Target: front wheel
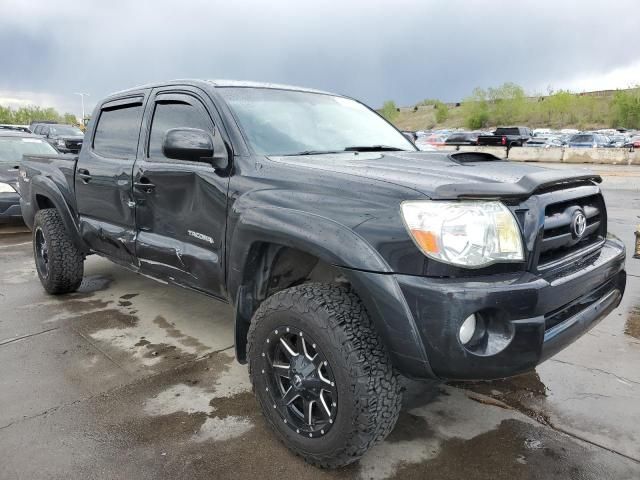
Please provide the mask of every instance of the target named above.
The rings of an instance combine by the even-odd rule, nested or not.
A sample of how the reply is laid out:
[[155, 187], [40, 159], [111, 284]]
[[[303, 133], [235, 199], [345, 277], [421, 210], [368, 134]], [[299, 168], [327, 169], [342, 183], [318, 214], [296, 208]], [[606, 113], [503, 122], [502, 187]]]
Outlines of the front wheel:
[[40, 281], [47, 292], [51, 294], [62, 294], [76, 291], [80, 285], [83, 277], [84, 258], [82, 254], [72, 241], [65, 227], [59, 212], [55, 209], [41, 209], [35, 215], [33, 230], [33, 245], [36, 268]]
[[371, 447], [385, 438], [393, 428], [398, 417], [401, 405], [400, 387], [387, 353], [358, 297], [347, 288], [335, 285], [311, 283], [284, 290], [265, 300], [254, 315], [249, 332], [248, 353], [251, 382], [264, 414], [274, 431], [287, 447], [310, 463], [324, 468], [335, 468], [355, 462]]

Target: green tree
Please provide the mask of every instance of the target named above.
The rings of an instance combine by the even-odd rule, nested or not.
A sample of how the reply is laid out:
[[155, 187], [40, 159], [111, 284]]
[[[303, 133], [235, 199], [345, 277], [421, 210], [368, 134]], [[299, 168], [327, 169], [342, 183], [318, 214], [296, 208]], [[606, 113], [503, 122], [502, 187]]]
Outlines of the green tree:
[[449, 110], [446, 104], [440, 101], [438, 101], [433, 105], [436, 109], [435, 117], [437, 123], [442, 123], [446, 121], [449, 115]]
[[74, 125], [78, 125], [79, 123], [76, 116], [73, 114], [69, 113], [65, 113], [63, 117], [64, 124], [65, 123]]
[[381, 115], [386, 119], [391, 122], [392, 122], [397, 118], [398, 114], [398, 109], [394, 101], [390, 100], [385, 101], [381, 110]]
[[636, 129], [640, 128], [640, 87], [632, 90], [615, 92], [611, 107], [611, 126], [616, 127], [632, 128]]
[[568, 124], [570, 122], [570, 118], [575, 101], [575, 96], [569, 92], [564, 90], [560, 90], [556, 92], [550, 92], [550, 94], [541, 104], [542, 116], [546, 124], [550, 126], [560, 126]]
[[487, 91], [480, 88], [475, 88], [472, 93], [472, 95], [464, 99], [461, 105], [462, 109], [465, 126], [471, 129], [477, 129], [485, 127], [487, 125], [489, 118], [489, 109], [487, 99]]
[[494, 123], [504, 125], [514, 123], [522, 117], [527, 107], [525, 93], [522, 87], [512, 82], [507, 82], [496, 88], [490, 87], [487, 92], [489, 104], [490, 118]]
[[0, 106], [0, 123], [12, 123], [12, 112], [10, 108], [6, 107]]

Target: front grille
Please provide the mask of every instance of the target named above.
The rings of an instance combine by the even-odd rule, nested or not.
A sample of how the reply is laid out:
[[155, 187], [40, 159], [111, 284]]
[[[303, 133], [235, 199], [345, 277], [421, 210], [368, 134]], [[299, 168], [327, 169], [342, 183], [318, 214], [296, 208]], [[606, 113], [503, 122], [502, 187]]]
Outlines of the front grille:
[[82, 141], [78, 140], [68, 140], [64, 143], [66, 143], [66, 147], [71, 150], [75, 150], [79, 151], [80, 150], [82, 145]]
[[[601, 193], [591, 195], [548, 204], [545, 208], [543, 230], [538, 250], [538, 269], [543, 270], [569, 259], [573, 259], [582, 252], [590, 251], [602, 243], [606, 235], [606, 212]], [[578, 237], [573, 230], [573, 220], [580, 210], [586, 218], [586, 227], [582, 236]]]

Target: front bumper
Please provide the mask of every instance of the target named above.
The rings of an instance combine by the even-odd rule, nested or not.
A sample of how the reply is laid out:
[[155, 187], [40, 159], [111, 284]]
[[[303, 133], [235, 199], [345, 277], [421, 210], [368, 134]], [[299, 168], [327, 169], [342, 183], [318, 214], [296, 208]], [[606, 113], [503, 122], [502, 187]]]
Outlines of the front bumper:
[[[449, 379], [489, 379], [507, 377], [529, 370], [567, 346], [595, 325], [620, 304], [626, 283], [626, 274], [624, 270], [625, 248], [618, 240], [609, 239], [595, 256], [584, 259], [552, 275], [545, 276], [523, 273], [471, 279], [439, 279], [403, 276], [397, 278], [420, 334], [431, 369], [437, 377]], [[491, 348], [476, 350], [465, 348], [458, 339], [458, 331], [463, 321], [470, 315], [479, 311], [495, 322], [495, 345]]]
[[20, 196], [16, 193], [0, 193], [0, 223], [7, 223], [21, 220], [22, 216], [20, 204]]
[[[530, 370], [571, 343], [595, 325], [620, 303], [626, 284], [626, 274], [624, 270], [625, 247], [618, 239], [608, 239], [597, 253], [551, 274], [542, 275], [524, 272], [469, 278], [440, 278], [376, 273], [342, 269], [368, 310], [377, 330], [387, 346], [395, 367], [405, 375], [416, 378], [466, 379], [490, 379], [507, 377]], [[485, 350], [465, 348], [458, 339], [458, 331], [463, 321], [470, 315], [479, 312], [492, 320], [492, 337], [487, 341]], [[489, 340], [494, 341], [490, 349]]]

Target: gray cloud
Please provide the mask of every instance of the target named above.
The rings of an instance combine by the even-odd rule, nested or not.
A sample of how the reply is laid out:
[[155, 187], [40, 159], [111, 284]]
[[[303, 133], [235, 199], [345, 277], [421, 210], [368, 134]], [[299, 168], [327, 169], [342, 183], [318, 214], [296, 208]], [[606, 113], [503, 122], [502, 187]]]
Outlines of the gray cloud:
[[46, 1], [0, 0], [0, 91], [43, 92], [54, 96], [71, 109], [80, 102], [71, 92], [89, 91], [92, 102], [113, 91], [152, 81], [186, 77], [246, 79], [305, 85], [352, 95], [376, 106], [389, 97], [401, 104], [411, 104], [423, 98], [459, 99], [476, 87], [515, 81], [529, 90], [543, 91], [547, 85], [562, 87], [563, 83], [584, 76], [594, 76], [640, 61], [638, 49], [640, 8], [638, 0], [565, 2], [496, 0], [492, 1], [343, 1], [332, 0], [311, 2], [254, 0], [229, 2], [191, 0], [171, 1]]

